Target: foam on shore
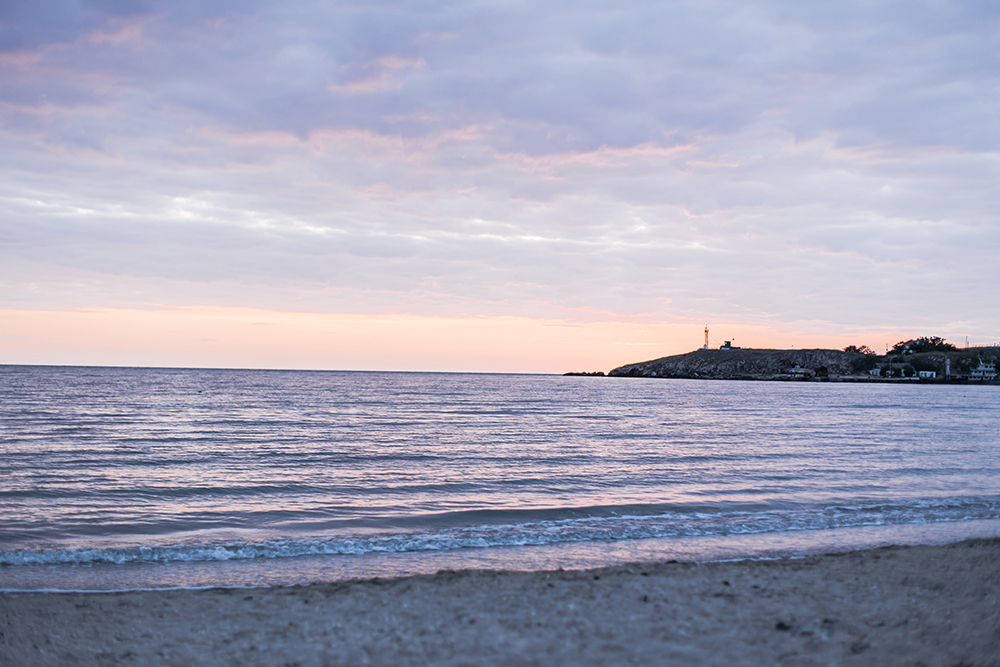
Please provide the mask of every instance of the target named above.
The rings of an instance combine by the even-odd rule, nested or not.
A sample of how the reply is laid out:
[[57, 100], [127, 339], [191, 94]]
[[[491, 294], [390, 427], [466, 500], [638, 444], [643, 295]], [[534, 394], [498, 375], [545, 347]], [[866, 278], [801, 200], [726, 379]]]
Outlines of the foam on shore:
[[1000, 540], [990, 538], [937, 546], [893, 547], [792, 559], [704, 563], [665, 562], [624, 565], [585, 571], [502, 572], [476, 570], [407, 577], [254, 589], [168, 590], [107, 593], [11, 593], [0, 595], [0, 663], [21, 665], [109, 663], [183, 665], [195, 664], [414, 665], [572, 664], [913, 665], [991, 664], [1000, 653]]
[[720, 535], [705, 535], [613, 541], [570, 542], [539, 545], [334, 555], [322, 554], [283, 558], [231, 559], [152, 562], [42, 563], [0, 567], [0, 591], [33, 590], [64, 591], [118, 591], [173, 588], [246, 587], [287, 586], [378, 577], [384, 578], [433, 573], [443, 569], [458, 570], [468, 569], [526, 571], [587, 569], [626, 563], [671, 560], [704, 562], [729, 560], [801, 557], [824, 552], [840, 552], [890, 545], [946, 544], [966, 539], [1000, 537], [1000, 520], [972, 520], [923, 524], [857, 526], [823, 530], [808, 530]]

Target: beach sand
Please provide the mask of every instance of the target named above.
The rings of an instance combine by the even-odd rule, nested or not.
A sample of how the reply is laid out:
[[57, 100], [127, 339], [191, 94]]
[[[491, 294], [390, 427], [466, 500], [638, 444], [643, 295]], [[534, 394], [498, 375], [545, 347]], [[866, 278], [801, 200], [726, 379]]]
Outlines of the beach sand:
[[796, 559], [718, 563], [648, 563], [586, 571], [522, 572], [463, 571], [411, 577], [278, 588], [147, 591], [116, 593], [8, 593], [0, 596], [0, 665], [630, 665], [917, 665], [950, 667], [1000, 665], [1000, 539], [972, 540], [945, 546], [893, 547]]

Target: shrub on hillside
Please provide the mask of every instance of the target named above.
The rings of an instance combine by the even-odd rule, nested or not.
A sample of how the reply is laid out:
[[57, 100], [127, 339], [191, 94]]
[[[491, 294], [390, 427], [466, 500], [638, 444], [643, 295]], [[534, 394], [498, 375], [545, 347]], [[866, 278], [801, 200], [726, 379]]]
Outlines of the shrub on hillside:
[[922, 337], [896, 343], [890, 353], [905, 354], [913, 354], [925, 352], [953, 350], [957, 349], [955, 345], [946, 342], [943, 338], [934, 336], [930, 337]]

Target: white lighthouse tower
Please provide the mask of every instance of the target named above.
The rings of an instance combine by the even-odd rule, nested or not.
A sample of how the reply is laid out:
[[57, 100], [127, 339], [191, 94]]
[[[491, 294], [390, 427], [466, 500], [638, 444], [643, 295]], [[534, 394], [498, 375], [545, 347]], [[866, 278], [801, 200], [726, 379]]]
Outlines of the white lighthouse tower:
[[703, 349], [707, 350], [709, 347], [709, 328], [707, 324], [706, 324], [704, 332], [705, 336]]

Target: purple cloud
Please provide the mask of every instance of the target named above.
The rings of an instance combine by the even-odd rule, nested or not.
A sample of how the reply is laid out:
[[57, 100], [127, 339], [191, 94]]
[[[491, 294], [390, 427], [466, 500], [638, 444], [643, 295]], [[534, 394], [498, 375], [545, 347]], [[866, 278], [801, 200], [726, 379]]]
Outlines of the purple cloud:
[[295, 299], [316, 308], [535, 314], [556, 309], [701, 318], [720, 311], [768, 321], [816, 320], [901, 326], [919, 319], [910, 302], [885, 297], [922, 289], [926, 311], [970, 323], [971, 330], [994, 331], [1000, 321], [974, 304], [991, 296], [966, 276], [989, 275], [1000, 243], [997, 222], [998, 9], [987, 3], [843, 3], [827, 6], [764, 2], [497, 4], [466, 3], [152, 2], [41, 2], [0, 8], [0, 237], [10, 268], [0, 274], [7, 305], [77, 302], [128, 303], [149, 299], [273, 305]]

